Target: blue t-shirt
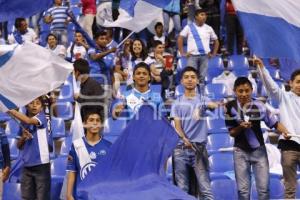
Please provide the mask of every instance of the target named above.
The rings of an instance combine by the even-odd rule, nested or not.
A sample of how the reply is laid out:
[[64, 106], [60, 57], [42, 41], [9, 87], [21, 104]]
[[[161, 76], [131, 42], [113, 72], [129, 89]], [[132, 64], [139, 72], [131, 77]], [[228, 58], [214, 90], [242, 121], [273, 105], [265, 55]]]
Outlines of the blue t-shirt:
[[[84, 180], [84, 179], [91, 170], [95, 167], [97, 163], [101, 162], [101, 160], [107, 153], [111, 145], [112, 144], [108, 141], [102, 138], [99, 142], [94, 145], [90, 145], [87, 141], [85, 137], [83, 137], [76, 140], [72, 143], [71, 150], [70, 149], [69, 156], [67, 166], [67, 171], [69, 171], [76, 172], [77, 176], [76, 177], [76, 181], [74, 191], [75, 197], [76, 195], [76, 190], [77, 186], [80, 182]], [[75, 145], [78, 141], [84, 145], [85, 146]], [[88, 153], [88, 154], [86, 158], [86, 154], [82, 153], [82, 149]]]
[[[94, 61], [90, 59], [90, 75], [96, 80], [102, 84], [104, 84], [111, 85], [112, 83], [111, 77], [112, 75], [114, 64], [114, 55], [115, 54], [111, 53], [102, 58]], [[91, 56], [91, 54], [97, 54], [102, 52], [102, 50], [93, 48], [89, 48], [91, 49], [88, 49], [88, 55]], [[104, 77], [102, 76], [100, 75], [104, 75]]]
[[[26, 140], [23, 149], [20, 151], [24, 164], [25, 167], [36, 166], [41, 164], [45, 164], [50, 162], [49, 146], [52, 146], [51, 141], [51, 134], [48, 133], [47, 126], [47, 120], [45, 115], [43, 111], [42, 111], [35, 116], [34, 117], [39, 121], [39, 125], [30, 125], [23, 123], [22, 124], [26, 130], [27, 130], [32, 134], [33, 138], [29, 140]], [[22, 134], [22, 130], [20, 130], [18, 134], [17, 138], [20, 138]]]
[[5, 132], [0, 126], [0, 169], [2, 169], [4, 164], [3, 162], [4, 162], [3, 152], [2, 151], [2, 147], [3, 145], [7, 145], [8, 144], [7, 135], [6, 137]]
[[[124, 93], [124, 98], [123, 100], [119, 100], [120, 104], [123, 101], [126, 105], [126, 109], [122, 112], [125, 113], [126, 118], [131, 119], [138, 113], [140, 107], [144, 104], [148, 104], [152, 106], [156, 112], [155, 117], [159, 116], [159, 112], [163, 105], [163, 101], [160, 94], [152, 91], [150, 89], [147, 91], [143, 93], [140, 92], [134, 88]], [[118, 106], [119, 103], [114, 104]]]
[[[173, 104], [171, 110], [171, 117], [178, 118], [179, 118], [181, 122], [181, 126], [184, 132], [188, 138], [191, 142], [196, 142], [200, 143], [208, 141], [207, 140], [207, 121], [205, 115], [207, 102], [209, 102], [209, 99], [207, 97], [201, 96], [198, 93], [195, 97], [189, 98], [188, 98], [184, 95], [178, 97]], [[179, 144], [183, 143], [180, 139]]]

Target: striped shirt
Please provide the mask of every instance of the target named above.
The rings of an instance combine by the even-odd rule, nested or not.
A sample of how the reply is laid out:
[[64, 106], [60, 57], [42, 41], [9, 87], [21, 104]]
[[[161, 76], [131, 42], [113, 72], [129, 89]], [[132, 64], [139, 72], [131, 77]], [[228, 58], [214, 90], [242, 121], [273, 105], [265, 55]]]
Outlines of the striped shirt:
[[64, 6], [55, 6], [50, 8], [45, 12], [45, 16], [52, 16], [53, 20], [50, 27], [51, 31], [58, 30], [66, 30], [66, 25], [65, 23], [68, 17], [68, 13], [70, 13], [71, 12], [68, 7]]

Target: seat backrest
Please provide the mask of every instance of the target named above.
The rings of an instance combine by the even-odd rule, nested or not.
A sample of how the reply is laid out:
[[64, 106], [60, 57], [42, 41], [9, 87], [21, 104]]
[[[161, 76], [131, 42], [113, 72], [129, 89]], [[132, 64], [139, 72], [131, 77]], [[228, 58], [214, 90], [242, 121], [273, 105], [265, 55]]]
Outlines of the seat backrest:
[[233, 156], [232, 152], [219, 152], [215, 153], [210, 156], [209, 157], [210, 168], [211, 172], [220, 172], [233, 171], [234, 169], [233, 160]]
[[3, 184], [3, 200], [21, 200], [21, 188], [20, 183], [16, 183], [6, 182]]
[[52, 136], [53, 138], [57, 138], [64, 137], [66, 135], [65, 130], [65, 124], [64, 120], [60, 118], [52, 117], [51, 120], [51, 126]]
[[114, 120], [113, 118], [109, 117], [104, 123], [104, 131], [102, 131], [106, 134], [119, 136], [126, 127], [127, 123], [127, 121], [123, 119], [118, 119]]
[[68, 158], [64, 156], [60, 156], [53, 160], [51, 160], [51, 176], [54, 177], [52, 176], [59, 177], [64, 178], [64, 177], [66, 173], [67, 159]]
[[229, 136], [230, 135], [225, 133], [223, 134], [212, 134], [208, 135], [207, 148], [208, 152], [210, 150], [217, 150], [221, 148], [223, 148], [232, 147], [234, 142], [233, 138]]
[[234, 70], [236, 68], [244, 68], [248, 70], [249, 69], [249, 65], [248, 60], [244, 55], [233, 55], [229, 57], [228, 64], [227, 68], [230, 70]]
[[230, 179], [216, 179], [218, 180], [214, 180], [211, 182], [211, 186], [214, 197], [214, 199], [221, 200], [238, 199], [237, 194], [237, 187], [235, 181]]

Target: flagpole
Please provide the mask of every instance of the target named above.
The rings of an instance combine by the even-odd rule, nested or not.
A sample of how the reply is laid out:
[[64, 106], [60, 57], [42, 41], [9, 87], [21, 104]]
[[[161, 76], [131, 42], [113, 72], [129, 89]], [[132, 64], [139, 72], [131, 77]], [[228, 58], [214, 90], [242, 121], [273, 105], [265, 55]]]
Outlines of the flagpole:
[[131, 32], [127, 37], [126, 35], [126, 38], [121, 41], [117, 46], [118, 49], [130, 36], [131, 36], [136, 32], [132, 31]]

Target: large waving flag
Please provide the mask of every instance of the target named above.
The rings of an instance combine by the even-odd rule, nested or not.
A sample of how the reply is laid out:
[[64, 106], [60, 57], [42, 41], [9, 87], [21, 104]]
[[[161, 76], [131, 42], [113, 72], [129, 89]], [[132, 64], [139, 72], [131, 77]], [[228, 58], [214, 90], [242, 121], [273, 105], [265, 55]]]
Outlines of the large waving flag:
[[0, 0], [0, 22], [14, 19], [18, 17], [29, 17], [35, 14], [43, 11], [50, 7], [53, 3], [53, 0]]
[[21, 45], [9, 46], [8, 45], [0, 46], [0, 111], [5, 112], [10, 109], [23, 106], [29, 103], [36, 98], [49, 92], [59, 87], [67, 78], [73, 69], [73, 65], [66, 61], [45, 48], [29, 42], [26, 42]]
[[162, 8], [166, 7], [170, 2], [172, 0], [121, 0], [119, 10], [120, 15], [119, 16], [117, 20], [113, 22], [109, 22], [105, 21], [103, 25], [103, 26], [110, 27], [120, 27], [125, 28], [131, 30], [135, 32], [139, 32], [140, 31], [146, 27], [155, 19], [160, 15], [162, 15]]
[[166, 120], [153, 120], [153, 108], [150, 106], [142, 106], [139, 111], [139, 119], [132, 119], [122, 134], [112, 146], [106, 157], [97, 165], [79, 185], [78, 191], [79, 199], [100, 200], [114, 200], [118, 199], [125, 200], [166, 200], [176, 199], [185, 200], [196, 200], [177, 187], [169, 183], [166, 178], [164, 167], [167, 160], [178, 142], [178, 137], [173, 127]]
[[300, 61], [300, 4], [299, 0], [232, 0], [242, 24], [246, 35], [246, 38], [251, 48], [255, 54], [261, 57], [269, 57], [288, 58], [293, 60]]

